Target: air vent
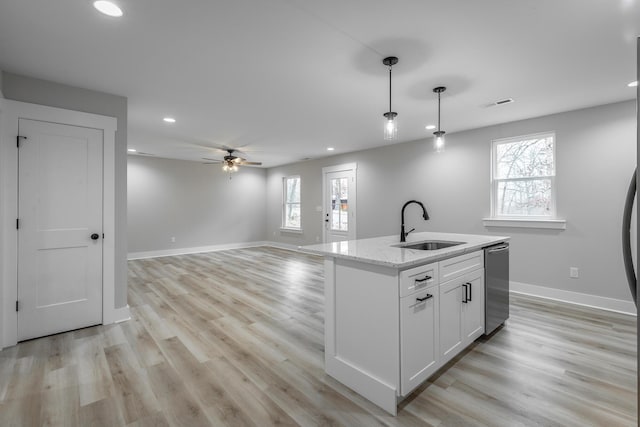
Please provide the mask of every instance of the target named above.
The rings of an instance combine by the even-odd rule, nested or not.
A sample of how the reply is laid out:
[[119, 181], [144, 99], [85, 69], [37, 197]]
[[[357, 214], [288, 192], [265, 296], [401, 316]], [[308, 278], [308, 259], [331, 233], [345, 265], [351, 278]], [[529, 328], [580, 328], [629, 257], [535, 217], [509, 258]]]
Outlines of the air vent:
[[501, 105], [512, 103], [515, 101], [511, 98], [507, 98], [505, 99], [499, 100], [494, 102], [494, 105], [498, 106]]

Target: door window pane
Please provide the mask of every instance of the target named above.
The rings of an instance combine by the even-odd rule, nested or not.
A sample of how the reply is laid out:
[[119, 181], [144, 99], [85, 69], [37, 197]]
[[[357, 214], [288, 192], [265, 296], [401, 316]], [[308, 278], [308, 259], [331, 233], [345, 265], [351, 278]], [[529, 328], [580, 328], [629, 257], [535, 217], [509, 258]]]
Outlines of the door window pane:
[[331, 209], [330, 228], [334, 231], [348, 231], [348, 219], [349, 215], [348, 202], [348, 178], [337, 178], [330, 180], [331, 196]]

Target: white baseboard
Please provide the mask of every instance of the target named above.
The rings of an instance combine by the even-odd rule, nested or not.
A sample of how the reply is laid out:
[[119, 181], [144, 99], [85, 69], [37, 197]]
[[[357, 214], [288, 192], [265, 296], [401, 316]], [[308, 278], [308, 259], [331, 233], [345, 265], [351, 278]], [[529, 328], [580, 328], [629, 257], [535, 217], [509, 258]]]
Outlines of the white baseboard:
[[113, 315], [114, 319], [113, 323], [119, 323], [127, 321], [131, 319], [129, 304], [124, 307], [114, 309]]
[[129, 307], [127, 304], [125, 307], [107, 309], [106, 311], [103, 311], [103, 320], [102, 324], [106, 325], [123, 322], [131, 319]]
[[636, 316], [637, 312], [635, 305], [632, 301], [628, 301], [593, 295], [563, 290], [519, 282], [510, 281], [510, 291], [516, 293], [534, 296], [563, 302], [606, 310]]
[[162, 250], [138, 252], [133, 252], [128, 254], [128, 260], [151, 258], [200, 253], [219, 251], [225, 250], [251, 247], [264, 246], [273, 242], [259, 241], [255, 241], [253, 242], [235, 243], [206, 246], [187, 248], [181, 248]]
[[299, 246], [297, 245], [290, 244], [272, 241], [265, 241], [263, 246], [268, 246], [283, 249], [295, 251], [299, 251]]

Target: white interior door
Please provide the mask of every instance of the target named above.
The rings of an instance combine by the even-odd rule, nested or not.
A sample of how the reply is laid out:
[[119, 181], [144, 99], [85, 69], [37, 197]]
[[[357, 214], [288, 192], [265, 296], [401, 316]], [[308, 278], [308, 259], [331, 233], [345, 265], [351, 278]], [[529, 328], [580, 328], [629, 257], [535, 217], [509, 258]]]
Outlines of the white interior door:
[[356, 239], [356, 170], [354, 165], [344, 165], [323, 169], [324, 181], [323, 185], [324, 189], [324, 242], [335, 242]]
[[19, 179], [18, 200], [19, 223], [18, 236], [18, 339], [23, 340], [102, 323], [102, 183], [103, 177], [102, 164], [103, 130], [31, 120], [19, 119], [19, 134], [22, 138], [18, 154]]

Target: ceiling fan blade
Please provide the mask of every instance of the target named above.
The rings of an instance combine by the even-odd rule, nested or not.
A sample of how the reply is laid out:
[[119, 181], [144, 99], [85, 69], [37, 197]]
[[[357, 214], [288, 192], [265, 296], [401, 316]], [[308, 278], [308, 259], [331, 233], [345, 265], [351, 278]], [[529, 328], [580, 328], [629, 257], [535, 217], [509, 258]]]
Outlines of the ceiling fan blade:
[[257, 165], [262, 165], [262, 162], [253, 162], [243, 161], [239, 164], [244, 165], [254, 165], [259, 166]]
[[206, 160], [208, 162], [203, 162], [203, 164], [219, 164], [223, 162], [223, 161], [215, 159], [207, 158], [202, 158], [202, 160]]

